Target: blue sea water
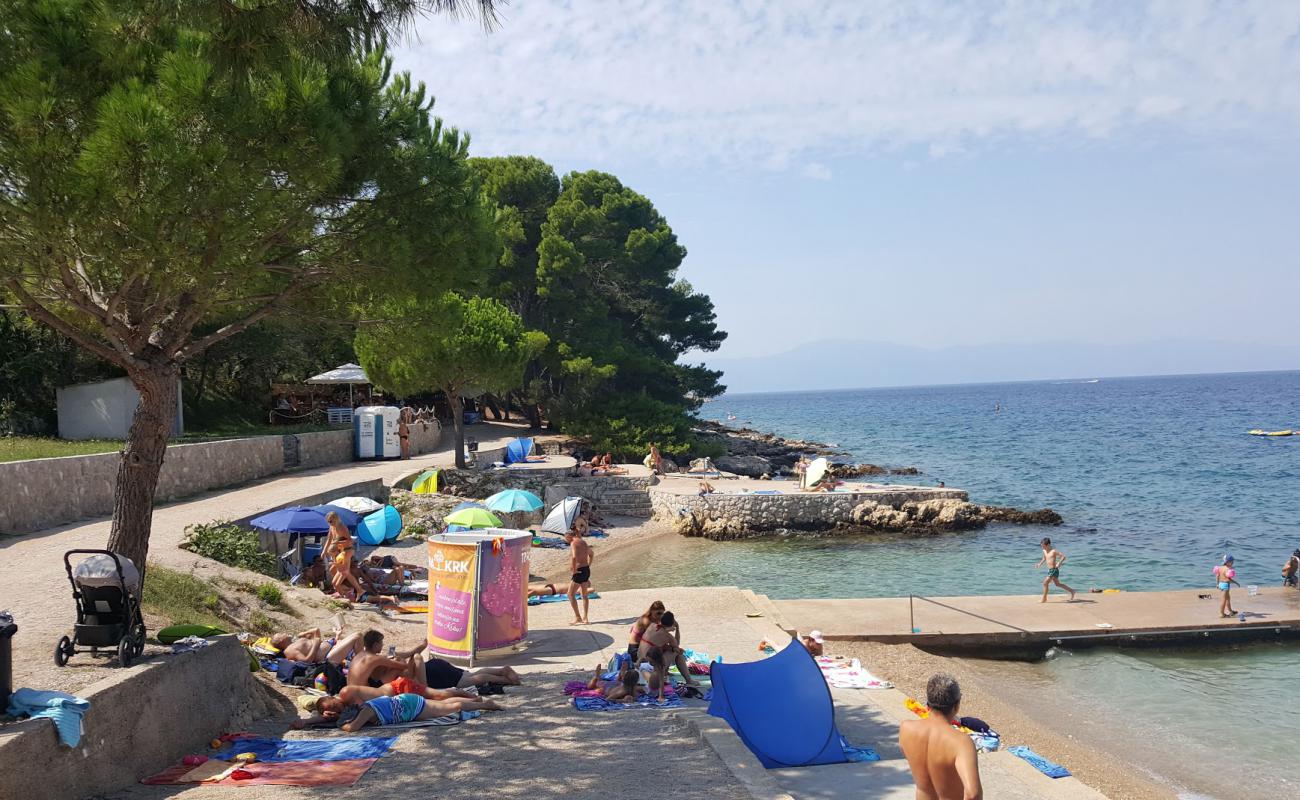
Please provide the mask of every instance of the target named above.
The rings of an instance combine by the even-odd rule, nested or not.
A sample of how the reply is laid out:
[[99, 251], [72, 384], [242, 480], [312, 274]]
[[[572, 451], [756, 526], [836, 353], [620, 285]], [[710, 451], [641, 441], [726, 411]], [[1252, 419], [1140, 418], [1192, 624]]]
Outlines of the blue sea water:
[[[1001, 384], [731, 395], [703, 407], [701, 417], [793, 437], [833, 443], [856, 461], [920, 468], [924, 475], [883, 480], [966, 488], [972, 501], [1028, 508], [1052, 507], [1066, 519], [1061, 527], [994, 525], [983, 531], [930, 537], [878, 536], [767, 539], [724, 543], [684, 541], [654, 567], [673, 571], [686, 584], [742, 585], [775, 597], [826, 597], [1034, 593], [1041, 590], [1038, 538], [1048, 534], [1069, 557], [1061, 578], [1078, 590], [1099, 587], [1139, 590], [1211, 587], [1210, 570], [1226, 552], [1234, 554], [1241, 584], [1277, 585], [1283, 560], [1300, 542], [1300, 436], [1269, 438], [1247, 435], [1248, 429], [1300, 429], [1300, 372], [1074, 380]], [[1267, 645], [1212, 652], [1070, 652], [1021, 676], [1050, 681], [1058, 691], [1103, 710], [1098, 724], [1119, 742], [1128, 741], [1146, 767], [1197, 793], [1220, 798], [1278, 796], [1298, 790], [1292, 773], [1300, 756], [1300, 726], [1295, 725], [1298, 647]], [[1171, 748], [1151, 744], [1178, 740], [1178, 757], [1170, 760]]]

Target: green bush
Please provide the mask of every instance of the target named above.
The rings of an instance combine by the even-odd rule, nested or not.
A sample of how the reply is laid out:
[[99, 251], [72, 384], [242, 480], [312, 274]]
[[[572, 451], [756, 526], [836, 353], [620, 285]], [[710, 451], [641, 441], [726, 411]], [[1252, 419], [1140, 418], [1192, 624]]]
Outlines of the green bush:
[[244, 568], [275, 578], [280, 578], [280, 569], [276, 556], [261, 550], [256, 532], [225, 522], [217, 522], [209, 524], [197, 524], [186, 527], [186, 537], [181, 546], [185, 549], [228, 565]]
[[277, 607], [281, 605], [283, 601], [283, 597], [280, 587], [273, 583], [263, 583], [257, 587], [255, 592], [258, 598], [264, 603], [268, 605]]
[[229, 629], [229, 624], [218, 615], [220, 603], [216, 587], [191, 573], [183, 573], [163, 567], [151, 562], [146, 570], [141, 607], [149, 614], [163, 618], [170, 624], [204, 624]]

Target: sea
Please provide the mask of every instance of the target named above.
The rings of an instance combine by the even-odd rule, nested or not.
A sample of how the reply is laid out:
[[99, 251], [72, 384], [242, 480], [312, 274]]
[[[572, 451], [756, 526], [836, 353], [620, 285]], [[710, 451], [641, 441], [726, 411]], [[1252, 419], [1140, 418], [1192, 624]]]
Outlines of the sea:
[[[724, 543], [682, 539], [655, 558], [655, 574], [673, 573], [686, 585], [740, 585], [776, 598], [1038, 593], [1041, 589], [1038, 539], [1047, 534], [1069, 558], [1061, 577], [1077, 590], [1211, 590], [1211, 568], [1231, 552], [1242, 585], [1279, 585], [1281, 565], [1300, 541], [1300, 437], [1249, 436], [1249, 429], [1300, 429], [1300, 372], [1077, 379], [993, 384], [727, 395], [701, 409], [702, 418], [835, 445], [851, 461], [920, 469], [922, 475], [869, 480], [963, 488], [974, 502], [1057, 510], [1066, 520], [1061, 527], [993, 525], [981, 531], [927, 536], [776, 537]], [[1250, 798], [1300, 795], [1300, 645], [1269, 643], [1210, 649], [1054, 650], [1041, 665], [996, 665], [1000, 675], [1018, 682], [1048, 718], [1065, 726], [1127, 759], [1186, 798]], [[1249, 609], [1247, 592], [1234, 590], [1234, 606]]]

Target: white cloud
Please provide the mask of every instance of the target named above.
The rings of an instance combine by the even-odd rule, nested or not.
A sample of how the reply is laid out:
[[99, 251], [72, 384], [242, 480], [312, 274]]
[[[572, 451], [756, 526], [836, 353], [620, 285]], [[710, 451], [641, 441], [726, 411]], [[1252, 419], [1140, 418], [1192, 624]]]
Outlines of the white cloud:
[[811, 162], [806, 165], [802, 171], [803, 175], [811, 179], [822, 181], [828, 181], [832, 179], [832, 172], [830, 168], [823, 164], [818, 162]]
[[1300, 122], [1300, 3], [1280, 0], [1235, 3], [1189, 0], [1078, 3], [923, 0], [824, 2], [813, 0], [714, 0], [683, 4], [660, 0], [512, 0], [500, 31], [485, 35], [474, 23], [438, 17], [421, 21], [418, 38], [400, 50], [397, 64], [426, 82], [438, 100], [436, 114], [473, 135], [476, 154], [527, 153], [597, 166], [639, 159], [662, 165], [711, 164], [786, 169], [800, 163], [811, 178], [825, 168], [814, 158], [919, 146], [941, 156], [1009, 137], [1110, 139], [1130, 135], [1151, 123], [1204, 136], [1230, 131], [1295, 133]]

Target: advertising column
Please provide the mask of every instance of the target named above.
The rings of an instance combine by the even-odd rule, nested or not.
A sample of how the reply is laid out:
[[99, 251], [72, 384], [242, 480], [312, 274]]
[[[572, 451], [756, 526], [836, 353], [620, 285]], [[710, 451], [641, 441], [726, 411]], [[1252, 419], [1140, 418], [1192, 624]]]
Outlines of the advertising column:
[[429, 558], [430, 609], [428, 613], [428, 645], [437, 654], [466, 658], [471, 655], [475, 604], [474, 600], [478, 547], [476, 543], [453, 543], [430, 540], [428, 544]]

